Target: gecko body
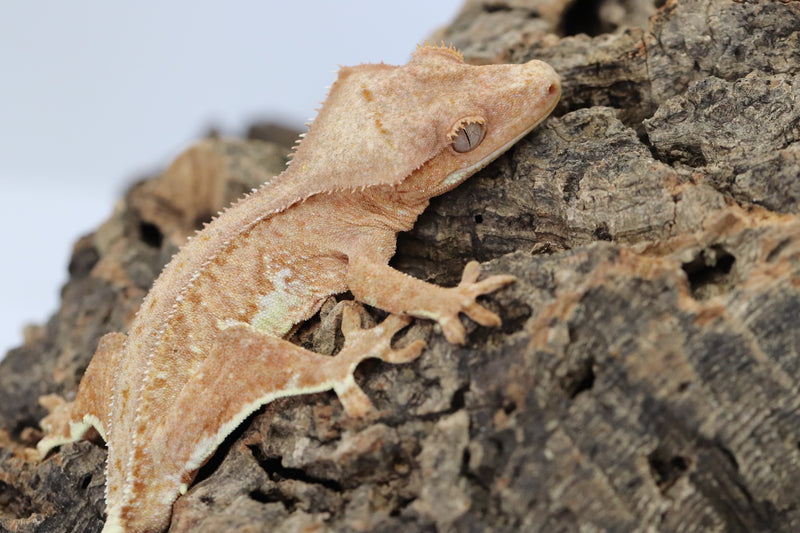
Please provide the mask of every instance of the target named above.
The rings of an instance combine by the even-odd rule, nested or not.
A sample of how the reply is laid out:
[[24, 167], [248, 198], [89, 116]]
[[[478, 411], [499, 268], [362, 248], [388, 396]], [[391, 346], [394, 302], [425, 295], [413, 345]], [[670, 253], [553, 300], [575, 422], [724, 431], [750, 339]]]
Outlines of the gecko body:
[[[108, 444], [106, 479], [107, 521], [103, 532], [158, 532], [168, 527], [172, 505], [226, 436], [251, 413], [274, 398], [334, 389], [348, 414], [361, 417], [371, 409], [370, 401], [351, 376], [357, 364], [369, 356], [396, 363], [413, 360], [423, 350], [423, 340], [397, 350], [390, 348], [391, 337], [414, 316], [437, 320], [449, 342], [464, 343], [460, 312], [483, 325], [499, 325], [499, 317], [479, 305], [475, 299], [512, 281], [511, 276], [493, 276], [478, 282], [478, 263], [468, 263], [459, 286], [443, 288], [417, 280], [388, 267], [398, 232], [410, 229], [431, 198], [453, 188], [514, 144], [552, 111], [560, 95], [559, 77], [549, 66], [536, 60], [520, 65], [470, 66], [452, 49], [421, 46], [405, 66], [367, 65], [343, 69], [286, 171], [221, 214], [188, 242], [167, 265], [144, 300], [127, 334], [113, 333], [104, 336], [82, 380], [74, 402], [56, 407], [41, 424], [48, 433], [38, 446], [43, 456], [53, 447], [82, 437], [93, 426]], [[381, 325], [361, 330], [352, 308], [346, 308], [341, 321], [346, 343], [334, 358], [313, 353], [282, 339], [294, 326], [315, 314], [328, 296], [350, 290], [358, 300], [392, 313]]]

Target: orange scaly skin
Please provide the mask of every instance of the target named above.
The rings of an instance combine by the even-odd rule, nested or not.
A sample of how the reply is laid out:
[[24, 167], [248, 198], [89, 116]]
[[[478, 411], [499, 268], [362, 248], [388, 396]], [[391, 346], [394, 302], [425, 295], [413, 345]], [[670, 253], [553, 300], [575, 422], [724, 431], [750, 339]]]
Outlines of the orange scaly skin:
[[[143, 303], [127, 335], [115, 332], [102, 338], [73, 403], [58, 405], [41, 424], [49, 433], [38, 445], [43, 457], [52, 447], [80, 438], [93, 425], [107, 442], [107, 521], [103, 532], [158, 532], [168, 527], [173, 503], [226, 436], [253, 411], [276, 398], [334, 389], [349, 415], [363, 416], [372, 406], [351, 375], [363, 358], [376, 357], [397, 364], [415, 359], [425, 344], [420, 340], [401, 350], [390, 349], [390, 338], [414, 316], [437, 320], [449, 342], [464, 343], [464, 330], [458, 316], [462, 312], [483, 326], [499, 326], [500, 318], [476, 303], [476, 296], [494, 291], [513, 280], [510, 276], [493, 276], [478, 282], [478, 263], [467, 264], [460, 285], [445, 289], [410, 277], [387, 266], [395, 250], [396, 233], [410, 229], [430, 198], [451, 189], [506, 150], [552, 112], [560, 94], [559, 78], [549, 66], [536, 60], [522, 65], [469, 66], [453, 49], [421, 47], [405, 66], [364, 65], [342, 69], [327, 99], [285, 172], [223, 213], [186, 244], [163, 271]], [[281, 339], [294, 325], [311, 317], [328, 296], [349, 290], [358, 300], [393, 313], [378, 327], [361, 330], [350, 307], [342, 317], [346, 343], [335, 358], [315, 354]]]

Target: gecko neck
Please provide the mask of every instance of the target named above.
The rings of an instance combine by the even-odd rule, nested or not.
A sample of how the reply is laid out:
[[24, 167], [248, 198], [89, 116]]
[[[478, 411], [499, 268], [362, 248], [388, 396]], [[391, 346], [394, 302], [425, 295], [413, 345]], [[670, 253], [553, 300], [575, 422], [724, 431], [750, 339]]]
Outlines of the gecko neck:
[[369, 187], [362, 191], [358, 191], [354, 196], [354, 200], [358, 203], [359, 207], [366, 210], [372, 214], [371, 222], [382, 224], [395, 232], [406, 231], [410, 230], [419, 216], [429, 204], [429, 198], [421, 195], [406, 194], [394, 186], [383, 186]]

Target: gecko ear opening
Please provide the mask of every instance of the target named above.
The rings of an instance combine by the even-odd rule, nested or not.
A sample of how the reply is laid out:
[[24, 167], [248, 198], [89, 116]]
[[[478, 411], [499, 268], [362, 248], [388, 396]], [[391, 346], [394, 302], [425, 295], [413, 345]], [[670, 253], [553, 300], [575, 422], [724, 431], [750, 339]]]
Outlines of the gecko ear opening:
[[476, 117], [471, 117], [460, 120], [454, 127], [449, 136], [454, 151], [458, 153], [465, 153], [474, 150], [484, 139], [486, 132], [486, 125], [483, 119]]

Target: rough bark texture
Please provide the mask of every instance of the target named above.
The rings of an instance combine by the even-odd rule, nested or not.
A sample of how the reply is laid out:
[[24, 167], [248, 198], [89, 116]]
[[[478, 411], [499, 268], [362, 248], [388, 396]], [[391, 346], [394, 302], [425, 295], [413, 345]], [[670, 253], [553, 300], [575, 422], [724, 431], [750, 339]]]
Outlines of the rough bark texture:
[[[486, 261], [486, 272], [515, 274], [519, 282], [485, 300], [504, 317], [501, 330], [471, 327], [467, 346], [451, 346], [423, 320], [415, 325], [428, 335], [429, 347], [418, 361], [400, 367], [365, 361], [357, 374], [380, 411], [366, 420], [348, 419], [332, 393], [285, 399], [268, 405], [228, 439], [186, 495], [177, 501], [170, 531], [726, 531], [800, 531], [800, 235], [800, 6], [797, 2], [708, 0], [659, 2], [611, 1], [469, 1], [457, 20], [435, 37], [456, 43], [474, 62], [548, 60], [563, 76], [564, 96], [555, 117], [466, 184], [433, 202], [413, 231], [401, 237], [394, 265], [421, 278], [452, 284], [468, 258]], [[98, 531], [102, 523], [103, 448], [88, 442], [67, 445], [40, 464], [31, 457], [42, 393], [72, 394], [101, 334], [124, 329], [159, 269], [197, 224], [241, 192], [281, 169], [283, 151], [263, 143], [207, 141], [183, 156], [160, 178], [135, 185], [109, 223], [76, 244], [61, 310], [0, 364], [0, 485], [0, 530], [25, 532]], [[332, 301], [316, 320], [297, 331], [295, 340], [330, 354], [339, 340]], [[596, 35], [568, 35], [577, 29]]]

